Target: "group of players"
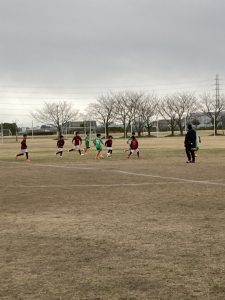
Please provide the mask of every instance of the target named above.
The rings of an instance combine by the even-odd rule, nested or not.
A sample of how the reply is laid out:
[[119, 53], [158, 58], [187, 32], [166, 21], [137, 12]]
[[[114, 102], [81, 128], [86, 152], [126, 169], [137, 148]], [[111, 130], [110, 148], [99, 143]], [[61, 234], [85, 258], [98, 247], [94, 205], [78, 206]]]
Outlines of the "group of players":
[[[187, 158], [187, 163], [195, 163], [196, 152], [199, 148], [199, 143], [201, 143], [200, 136], [197, 135], [195, 129], [193, 129], [191, 124], [189, 124], [187, 133], [185, 137], [184, 144], [186, 152]], [[112, 147], [113, 141], [113, 137], [110, 135], [106, 140], [104, 145], [103, 141], [99, 132], [92, 141], [96, 149], [95, 159], [104, 158], [103, 151], [103, 146], [105, 145], [107, 149], [107, 157], [111, 157], [113, 148]], [[87, 133], [84, 140], [84, 147], [85, 148], [81, 149], [82, 139], [79, 132], [75, 132], [72, 140], [73, 148], [69, 149], [69, 152], [73, 151], [77, 151], [81, 156], [86, 154], [90, 148], [90, 144], [91, 140], [89, 134]], [[132, 154], [136, 154], [139, 159], [139, 154], [138, 141], [135, 136], [135, 132], [132, 132], [132, 136], [128, 139], [127, 143], [130, 148], [124, 151], [128, 151], [128, 160]], [[29, 161], [28, 149], [26, 141], [28, 135], [24, 134], [21, 143], [21, 150], [16, 156], [16, 158], [25, 155], [27, 160]], [[63, 136], [61, 135], [57, 141], [57, 150], [56, 155], [59, 155], [62, 159], [64, 149], [65, 141]]]
[[[104, 158], [103, 151], [103, 146], [105, 145], [107, 149], [107, 156], [109, 159], [112, 155], [112, 151], [113, 137], [110, 135], [106, 140], [104, 145], [103, 141], [99, 132], [94, 139], [92, 141], [96, 149], [96, 152], [95, 159]], [[82, 145], [82, 139], [79, 133], [80, 132], [75, 132], [72, 141], [73, 146], [69, 151], [69, 152], [74, 151], [78, 151], [79, 155], [84, 156], [82, 155], [88, 154], [87, 153], [90, 148], [90, 144], [91, 140], [88, 132], [86, 135], [84, 141], [84, 147], [85, 148], [81, 149]], [[132, 136], [128, 139], [127, 144], [129, 145], [129, 149], [127, 149], [128, 153], [128, 159], [132, 155], [136, 154], [138, 159], [139, 157], [138, 141], [135, 136], [135, 132], [132, 132]], [[27, 141], [27, 136], [25, 133], [21, 142], [21, 148], [20, 153], [16, 154], [16, 158], [25, 155], [27, 161], [29, 161], [29, 157], [27, 144], [26, 139]], [[65, 141], [63, 135], [61, 135], [57, 141], [57, 148], [56, 155], [58, 155], [62, 158], [64, 150]]]

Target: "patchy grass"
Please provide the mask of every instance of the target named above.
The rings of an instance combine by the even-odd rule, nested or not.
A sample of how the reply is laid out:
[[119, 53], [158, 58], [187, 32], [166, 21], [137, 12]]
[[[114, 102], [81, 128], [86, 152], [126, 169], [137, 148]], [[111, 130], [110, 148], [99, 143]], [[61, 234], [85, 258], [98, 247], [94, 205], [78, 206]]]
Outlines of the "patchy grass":
[[[51, 139], [40, 139], [28, 140], [31, 162], [26, 162], [21, 157], [16, 161], [14, 156], [20, 144], [10, 141], [0, 145], [0, 164], [1, 188], [0, 203], [1, 207], [0, 218], [1, 233], [0, 238], [0, 299], [42, 300], [57, 299], [67, 300], [76, 299], [158, 299], [166, 300], [195, 299], [224, 299], [225, 289], [225, 205], [224, 201], [225, 185], [224, 170], [225, 166], [224, 143], [223, 137], [205, 137], [195, 165], [185, 164], [183, 138], [140, 139], [141, 159], [132, 158], [128, 161], [124, 150], [127, 146], [123, 140], [114, 140], [113, 158], [94, 161], [95, 150], [91, 150], [87, 156], [81, 157], [76, 153], [65, 152], [62, 160], [55, 156], [55, 141]], [[66, 143], [66, 148], [70, 148], [70, 139]]]

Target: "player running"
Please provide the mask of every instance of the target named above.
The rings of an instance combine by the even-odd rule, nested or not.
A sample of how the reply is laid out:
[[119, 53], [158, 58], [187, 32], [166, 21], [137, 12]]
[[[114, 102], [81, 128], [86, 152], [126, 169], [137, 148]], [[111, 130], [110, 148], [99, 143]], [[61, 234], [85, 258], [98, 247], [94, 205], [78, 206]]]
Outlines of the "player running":
[[20, 153], [16, 154], [16, 158], [20, 156], [23, 156], [25, 153], [26, 157], [26, 160], [29, 161], [28, 149], [26, 141], [27, 139], [27, 134], [23, 134], [23, 138], [21, 142], [21, 149]]
[[64, 149], [63, 148], [65, 143], [64, 139], [65, 138], [61, 135], [57, 142], [57, 146], [58, 150], [57, 149], [56, 155], [58, 155], [59, 153], [60, 157], [61, 158], [62, 158], [62, 154]]
[[83, 150], [84, 154], [87, 154], [88, 149], [90, 149], [90, 138], [89, 133], [87, 133], [85, 139], [84, 140], [85, 146]]
[[95, 158], [95, 160], [99, 158], [99, 157], [103, 158], [102, 151], [102, 147], [103, 143], [101, 138], [101, 134], [99, 132], [96, 137], [93, 141], [94, 144], [96, 148], [97, 152]]
[[105, 145], [107, 148], [107, 157], [111, 157], [112, 153], [112, 138], [114, 138], [110, 135], [107, 140], [106, 139]]
[[134, 138], [135, 136], [135, 132], [132, 132], [132, 135], [128, 138], [127, 143], [129, 145], [128, 149], [125, 149], [124, 152], [130, 152], [130, 144], [133, 136]]
[[137, 140], [135, 136], [133, 136], [131, 137], [130, 146], [130, 151], [128, 157], [129, 160], [130, 156], [136, 153], [137, 155], [138, 160], [140, 156], [139, 155], [138, 141]]
[[74, 151], [78, 151], [80, 155], [85, 155], [81, 153], [80, 147], [82, 143], [82, 140], [79, 134], [79, 132], [76, 132], [72, 140], [72, 142], [74, 145], [74, 147], [73, 148], [69, 150], [69, 152]]

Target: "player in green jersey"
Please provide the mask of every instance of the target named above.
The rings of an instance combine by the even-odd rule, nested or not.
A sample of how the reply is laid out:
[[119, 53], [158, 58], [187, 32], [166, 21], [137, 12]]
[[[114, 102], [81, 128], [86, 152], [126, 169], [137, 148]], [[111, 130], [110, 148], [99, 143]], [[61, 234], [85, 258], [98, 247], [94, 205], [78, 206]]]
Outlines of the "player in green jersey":
[[100, 157], [103, 158], [102, 151], [102, 147], [103, 143], [101, 138], [101, 134], [99, 132], [96, 137], [93, 141], [94, 144], [96, 148], [97, 152], [95, 158], [96, 159]]
[[196, 132], [196, 144], [195, 153], [195, 157], [197, 157], [197, 153], [196, 153], [199, 149], [200, 148], [201, 138], [197, 131]]
[[89, 133], [87, 133], [85, 139], [84, 140], [85, 146], [83, 150], [84, 154], [87, 154], [87, 150], [90, 149], [90, 138]]

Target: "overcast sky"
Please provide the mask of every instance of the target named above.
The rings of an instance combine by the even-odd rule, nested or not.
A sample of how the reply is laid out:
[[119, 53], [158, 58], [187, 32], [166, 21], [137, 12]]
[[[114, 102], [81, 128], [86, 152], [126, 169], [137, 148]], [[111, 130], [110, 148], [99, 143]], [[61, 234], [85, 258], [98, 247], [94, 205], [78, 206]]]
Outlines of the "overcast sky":
[[28, 124], [31, 120], [29, 113], [32, 109], [39, 108], [43, 105], [43, 100], [52, 101], [59, 99], [69, 99], [78, 110], [83, 111], [89, 102], [109, 90], [134, 89], [149, 92], [154, 91], [162, 96], [168, 93], [191, 90], [201, 91], [214, 89], [213, 80], [216, 74], [220, 75], [222, 88], [225, 81], [224, 59], [225, 55], [225, 40], [224, 36], [225, 22], [225, 0], [220, 0], [0, 0], [0, 121], [9, 121], [18, 120], [19, 124]]

